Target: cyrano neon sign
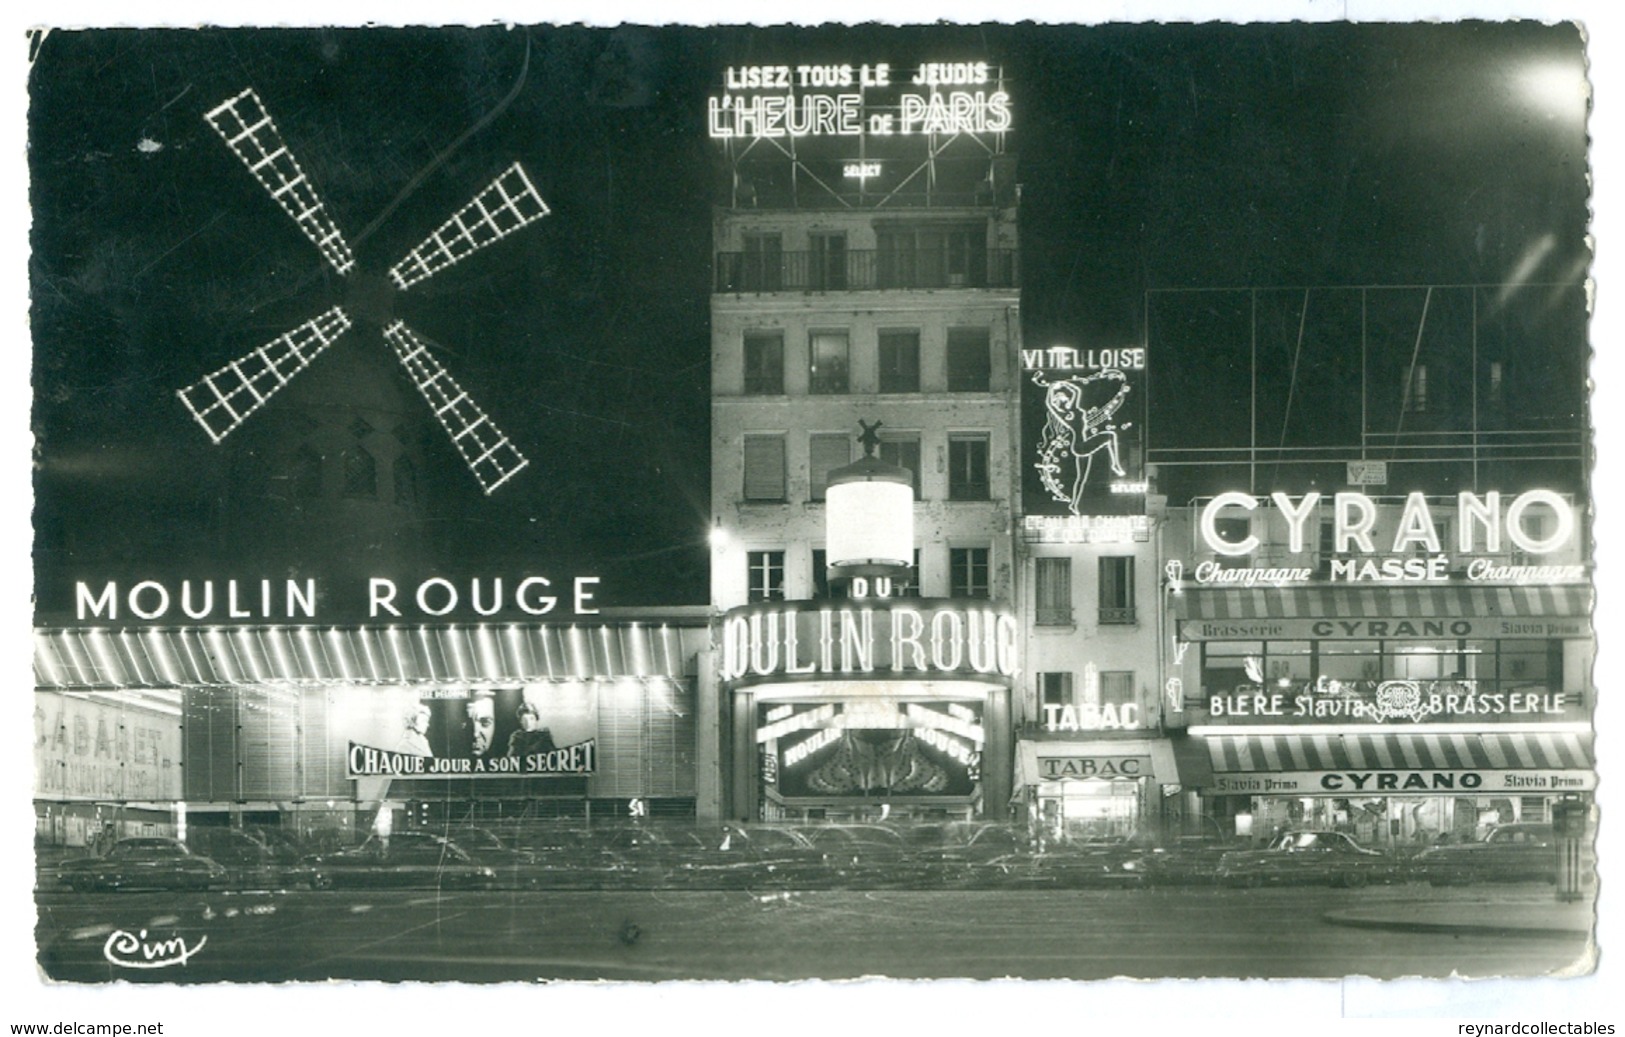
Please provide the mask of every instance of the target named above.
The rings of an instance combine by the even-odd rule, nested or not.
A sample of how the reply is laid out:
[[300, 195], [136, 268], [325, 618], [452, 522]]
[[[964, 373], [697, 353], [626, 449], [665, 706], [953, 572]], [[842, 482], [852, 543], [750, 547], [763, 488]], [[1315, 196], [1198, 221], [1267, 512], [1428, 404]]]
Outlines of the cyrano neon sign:
[[[1550, 554], [1566, 545], [1576, 530], [1572, 506], [1556, 492], [1532, 489], [1517, 496], [1502, 512], [1500, 492], [1490, 491], [1481, 496], [1465, 490], [1458, 495], [1456, 549], [1462, 553], [1476, 552], [1480, 530], [1484, 535], [1484, 552], [1501, 552], [1503, 532], [1516, 548], [1529, 554]], [[1340, 492], [1332, 497], [1333, 552], [1373, 554], [1378, 550], [1371, 536], [1378, 520], [1378, 505], [1364, 493]], [[1261, 546], [1258, 537], [1250, 535], [1233, 542], [1218, 534], [1217, 519], [1226, 508], [1257, 509], [1260, 500], [1247, 493], [1227, 492], [1214, 497], [1200, 512], [1200, 534], [1204, 543], [1217, 554], [1234, 557], [1251, 554]], [[1419, 548], [1432, 554], [1443, 550], [1427, 499], [1418, 491], [1406, 497], [1389, 551], [1400, 553]], [[1295, 502], [1286, 493], [1276, 492], [1269, 496], [1287, 522], [1290, 553], [1305, 551], [1307, 525], [1323, 495], [1310, 491]], [[1530, 531], [1526, 519], [1530, 507], [1544, 504], [1556, 517], [1555, 528], [1543, 537]]]

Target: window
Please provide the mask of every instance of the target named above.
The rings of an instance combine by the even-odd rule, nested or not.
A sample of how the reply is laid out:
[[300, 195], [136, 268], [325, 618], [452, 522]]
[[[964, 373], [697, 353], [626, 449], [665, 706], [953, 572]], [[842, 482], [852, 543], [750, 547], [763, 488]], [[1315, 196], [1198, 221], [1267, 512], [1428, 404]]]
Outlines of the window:
[[877, 228], [879, 287], [920, 288], [986, 285], [986, 229], [981, 223], [960, 225], [907, 225]]
[[300, 446], [293, 454], [290, 487], [293, 498], [307, 500], [321, 498], [323, 490], [322, 455], [314, 448], [306, 444]]
[[947, 389], [951, 392], [984, 392], [990, 389], [990, 342], [988, 328], [949, 328], [947, 344]]
[[813, 598], [818, 599], [827, 599], [833, 595], [829, 581], [827, 551], [821, 548], [816, 548], [811, 551]]
[[362, 446], [354, 446], [344, 451], [342, 457], [344, 497], [353, 498], [375, 498], [377, 494], [377, 464], [372, 455]]
[[950, 596], [957, 598], [990, 598], [989, 571], [989, 560], [990, 552], [988, 548], [950, 548]]
[[920, 387], [920, 333], [916, 330], [894, 330], [879, 332], [879, 391], [883, 393], [907, 393], [918, 392]]
[[951, 434], [949, 438], [949, 500], [989, 500], [989, 437], [985, 434]]
[[907, 470], [911, 473], [914, 500], [919, 500], [921, 496], [921, 441], [918, 433], [885, 433], [882, 439], [877, 452], [880, 459], [889, 464]]
[[1074, 698], [1073, 677], [1072, 672], [1042, 672], [1037, 675], [1040, 707], [1063, 707], [1076, 705]]
[[1099, 706], [1103, 712], [1106, 707], [1113, 707], [1120, 719], [1123, 714], [1122, 707], [1136, 702], [1133, 671], [1100, 671], [1099, 676]]
[[1130, 625], [1136, 622], [1134, 595], [1134, 556], [1107, 556], [1099, 558], [1099, 624], [1104, 625]]
[[745, 500], [782, 501], [786, 499], [785, 482], [785, 441], [783, 435], [745, 435], [744, 440], [743, 496]]
[[417, 502], [417, 483], [415, 467], [407, 456], [401, 455], [395, 459], [392, 468], [392, 479], [394, 500], [397, 505], [411, 505]]
[[748, 602], [780, 601], [784, 599], [784, 567], [785, 555], [783, 551], [755, 551], [747, 553], [748, 577]]
[[851, 438], [845, 433], [813, 434], [809, 441], [810, 500], [823, 501], [826, 496], [830, 472], [851, 463]]
[[1407, 413], [1423, 413], [1428, 410], [1427, 371], [1426, 365], [1416, 364], [1407, 373], [1403, 388], [1403, 410]]
[[1064, 558], [1040, 557], [1035, 560], [1036, 610], [1035, 620], [1038, 625], [1069, 625], [1073, 622], [1071, 596], [1071, 576], [1070, 559]]
[[810, 359], [809, 382], [809, 392], [815, 394], [841, 394], [849, 391], [849, 341], [846, 331], [833, 332], [814, 332], [810, 334], [809, 351]]
[[782, 240], [779, 234], [750, 233], [744, 235], [744, 265], [740, 286], [743, 290], [760, 291], [778, 291], [782, 284]]
[[809, 286], [812, 290], [841, 290], [847, 287], [846, 254], [846, 237], [844, 233], [812, 233], [810, 237], [811, 251], [810, 255]]
[[744, 393], [754, 395], [776, 395], [784, 393], [783, 366], [783, 332], [746, 332], [744, 336]]

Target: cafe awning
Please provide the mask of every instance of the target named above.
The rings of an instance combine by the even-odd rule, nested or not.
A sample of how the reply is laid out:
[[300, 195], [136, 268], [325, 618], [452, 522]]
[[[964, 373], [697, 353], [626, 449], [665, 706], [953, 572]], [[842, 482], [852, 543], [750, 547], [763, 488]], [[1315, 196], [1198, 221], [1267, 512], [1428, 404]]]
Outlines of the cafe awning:
[[1176, 617], [1181, 620], [1236, 620], [1350, 618], [1372, 617], [1388, 619], [1513, 618], [1587, 618], [1591, 612], [1592, 588], [1584, 584], [1489, 586], [1452, 584], [1443, 586], [1382, 585], [1225, 588], [1186, 588], [1174, 597]]
[[709, 645], [709, 631], [703, 626], [631, 623], [437, 626], [343, 627], [288, 626], [221, 628], [85, 629], [77, 628], [35, 629], [34, 676], [37, 688], [91, 691], [188, 686], [468, 683], [655, 677], [680, 679], [692, 671], [694, 655]]
[[1248, 773], [1371, 770], [1588, 770], [1594, 767], [1591, 734], [1572, 731], [1537, 732], [1522, 731], [1505, 733], [1393, 732], [1374, 733], [1202, 734], [1214, 773]]

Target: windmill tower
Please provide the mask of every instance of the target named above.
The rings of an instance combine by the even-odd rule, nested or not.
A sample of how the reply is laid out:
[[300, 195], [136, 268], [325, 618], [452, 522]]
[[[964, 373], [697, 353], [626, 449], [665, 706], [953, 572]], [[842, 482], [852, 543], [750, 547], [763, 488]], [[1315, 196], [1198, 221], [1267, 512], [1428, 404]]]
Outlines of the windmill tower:
[[421, 560], [418, 501], [424, 484], [427, 444], [412, 402], [393, 376], [363, 349], [338, 349], [288, 397], [290, 403], [256, 419], [253, 432], [238, 431], [310, 365], [351, 333], [381, 338], [487, 496], [524, 470], [528, 460], [436, 358], [432, 341], [395, 315], [396, 297], [549, 213], [522, 165], [507, 168], [383, 274], [364, 270], [256, 92], [249, 88], [206, 113], [206, 120], [346, 284], [343, 300], [177, 392], [184, 406], [216, 445], [235, 432], [246, 441], [233, 461], [238, 531], [257, 543], [318, 541], [332, 545], [360, 566]]

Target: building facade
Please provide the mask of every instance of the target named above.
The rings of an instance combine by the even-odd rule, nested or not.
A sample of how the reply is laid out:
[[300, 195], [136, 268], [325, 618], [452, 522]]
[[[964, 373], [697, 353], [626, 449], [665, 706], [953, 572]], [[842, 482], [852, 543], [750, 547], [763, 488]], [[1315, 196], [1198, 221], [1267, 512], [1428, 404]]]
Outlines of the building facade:
[[[721, 617], [719, 659], [727, 744], [717, 746], [722, 813], [738, 819], [1003, 816], [1010, 772], [1010, 693], [1016, 681], [1014, 598], [1018, 580], [1010, 518], [1016, 496], [1017, 374], [1021, 341], [1017, 191], [1005, 142], [1009, 100], [996, 67], [968, 62], [940, 86], [915, 88], [914, 70], [884, 65], [848, 69], [851, 87], [802, 94], [809, 107], [829, 97], [840, 118], [777, 131], [751, 114], [772, 98], [733, 70], [712, 107], [711, 131], [723, 156], [713, 235], [715, 262], [712, 302], [712, 604]], [[911, 474], [916, 555], [889, 598], [858, 603], [831, 594], [825, 547], [829, 474], [855, 460], [860, 423], [879, 432], [878, 458]], [[871, 132], [887, 118], [898, 132]]]

